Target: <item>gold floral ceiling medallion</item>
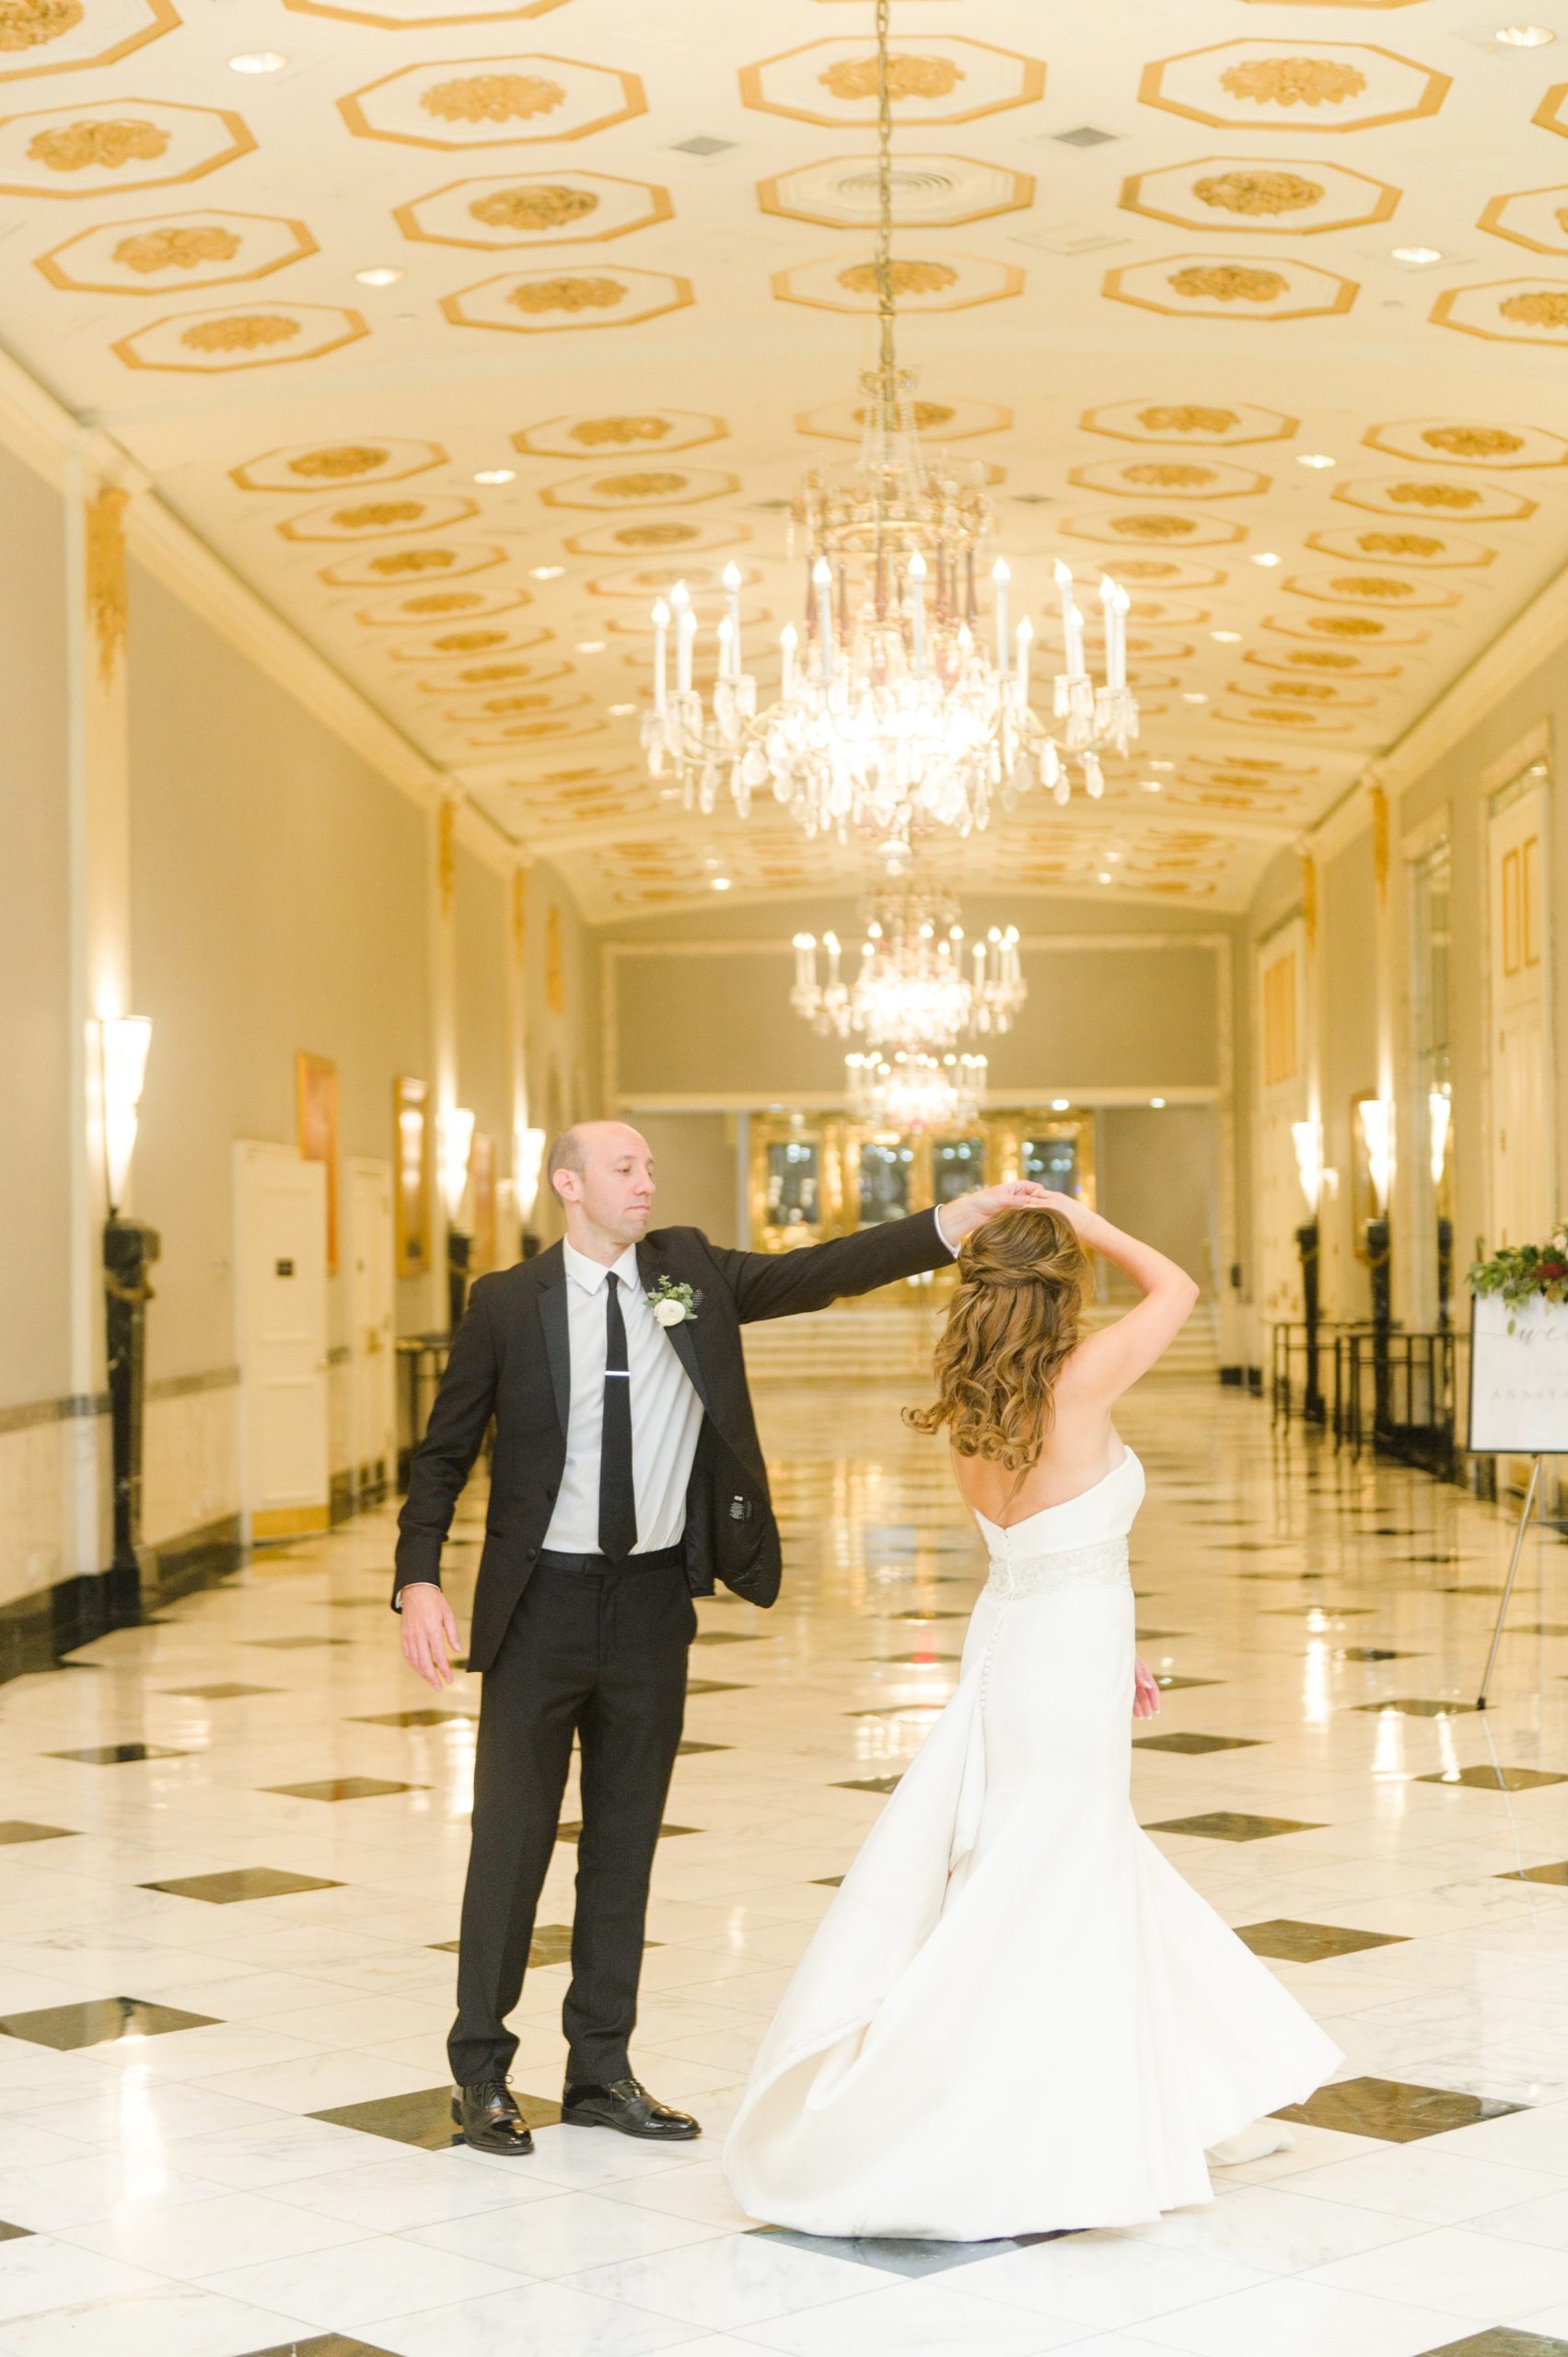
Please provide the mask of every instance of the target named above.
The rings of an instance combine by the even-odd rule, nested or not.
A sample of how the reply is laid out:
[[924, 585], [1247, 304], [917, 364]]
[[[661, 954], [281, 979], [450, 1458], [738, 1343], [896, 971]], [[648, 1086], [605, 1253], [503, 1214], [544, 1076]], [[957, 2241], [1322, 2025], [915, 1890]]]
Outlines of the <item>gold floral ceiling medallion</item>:
[[1499, 316], [1521, 324], [1551, 328], [1568, 327], [1568, 290], [1537, 289], [1516, 294], [1503, 300], [1498, 306]]
[[385, 448], [367, 445], [343, 445], [326, 447], [304, 453], [287, 461], [288, 471], [308, 480], [345, 480], [374, 470], [386, 463], [389, 454]]
[[1388, 532], [1369, 531], [1356, 535], [1356, 545], [1367, 555], [1380, 554], [1392, 558], [1402, 556], [1427, 558], [1441, 554], [1446, 542], [1433, 536], [1404, 532]]
[[0, 52], [17, 52], [41, 46], [63, 37], [83, 20], [84, 9], [80, 0], [0, 0]]
[[1229, 432], [1241, 424], [1238, 413], [1229, 409], [1188, 403], [1152, 405], [1137, 412], [1138, 423], [1151, 435], [1201, 432], [1214, 435]]
[[1202, 265], [1188, 265], [1172, 274], [1167, 282], [1175, 292], [1185, 298], [1260, 303], [1272, 302], [1285, 292], [1287, 281], [1274, 270], [1234, 264]]
[[685, 544], [701, 537], [701, 527], [669, 520], [628, 526], [618, 529], [611, 535], [617, 544], [628, 548], [656, 548]]
[[470, 610], [484, 602], [480, 594], [454, 592], [433, 593], [410, 598], [403, 602], [401, 613], [410, 618], [437, 617]]
[[[952, 58], [935, 54], [893, 53], [887, 61], [887, 92], [893, 102], [912, 99], [932, 99], [950, 96], [964, 76], [963, 69]], [[817, 77], [836, 100], [849, 104], [879, 95], [879, 62], [876, 54], [863, 59], [838, 59]]]
[[592, 485], [596, 493], [611, 499], [671, 497], [686, 487], [690, 478], [674, 470], [647, 470], [602, 478]]
[[1160, 515], [1115, 516], [1108, 519], [1111, 529], [1126, 537], [1148, 540], [1167, 540], [1185, 537], [1198, 530], [1197, 523], [1191, 517]]
[[29, 158], [60, 173], [87, 168], [118, 169], [130, 163], [158, 160], [169, 146], [170, 134], [166, 129], [149, 121], [128, 118], [105, 120], [85, 119], [65, 126], [42, 129], [32, 136], [27, 150]]
[[274, 314], [236, 316], [195, 322], [181, 331], [180, 342], [192, 350], [205, 353], [252, 351], [289, 341], [300, 333], [299, 321]]
[[448, 569], [457, 560], [456, 552], [443, 549], [415, 549], [380, 554], [368, 560], [368, 569], [386, 578]]
[[628, 445], [639, 442], [657, 442], [668, 435], [670, 428], [668, 419], [656, 415], [614, 415], [598, 419], [579, 421], [568, 429], [569, 438], [588, 448], [610, 445]]
[[456, 78], [429, 86], [422, 92], [419, 102], [424, 110], [442, 121], [475, 122], [530, 120], [564, 103], [566, 93], [562, 86], [539, 75], [490, 74]]
[[1471, 486], [1427, 482], [1402, 482], [1388, 485], [1386, 495], [1390, 504], [1462, 511], [1482, 503], [1482, 493]]
[[505, 299], [515, 308], [531, 315], [559, 310], [573, 314], [586, 310], [610, 308], [625, 300], [626, 289], [618, 280], [606, 277], [561, 277], [524, 282], [512, 288]]
[[[912, 259], [894, 259], [888, 265], [894, 293], [920, 295], [944, 291], [958, 283], [958, 273], [947, 263]], [[837, 273], [838, 284], [848, 292], [876, 295], [879, 287], [878, 266], [874, 261], [849, 265]]]
[[1421, 439], [1430, 447], [1456, 457], [1470, 459], [1504, 457], [1525, 447], [1524, 437], [1507, 429], [1493, 427], [1451, 425], [1427, 428], [1422, 431]]
[[587, 216], [598, 208], [600, 199], [593, 192], [562, 184], [535, 184], [494, 191], [470, 202], [468, 208], [470, 215], [485, 226], [535, 231], [556, 227]]
[[1368, 617], [1351, 615], [1337, 615], [1308, 618], [1307, 628], [1326, 635], [1349, 638], [1355, 637], [1371, 637], [1382, 634], [1384, 628], [1382, 623]]
[[1330, 586], [1334, 592], [1342, 596], [1393, 602], [1411, 596], [1415, 593], [1411, 584], [1392, 577], [1381, 576], [1340, 576], [1331, 580]]
[[1341, 60], [1298, 56], [1247, 59], [1221, 71], [1219, 83], [1231, 96], [1254, 102], [1285, 107], [1337, 105], [1366, 89], [1366, 77], [1358, 68]]
[[1130, 464], [1121, 470], [1124, 482], [1141, 486], [1169, 489], [1200, 489], [1213, 484], [1217, 478], [1213, 468], [1175, 461], [1147, 461]]
[[1220, 175], [1205, 177], [1193, 183], [1192, 193], [1206, 205], [1241, 215], [1278, 215], [1311, 207], [1321, 201], [1325, 193], [1324, 185], [1289, 171], [1232, 170]]
[[195, 226], [166, 226], [122, 238], [112, 250], [111, 260], [119, 266], [145, 274], [174, 268], [192, 269], [207, 262], [231, 260], [239, 252], [242, 241], [237, 233], [211, 224]]
[[330, 520], [336, 527], [348, 530], [366, 529], [418, 520], [424, 513], [426, 503], [422, 500], [372, 502], [335, 511]]

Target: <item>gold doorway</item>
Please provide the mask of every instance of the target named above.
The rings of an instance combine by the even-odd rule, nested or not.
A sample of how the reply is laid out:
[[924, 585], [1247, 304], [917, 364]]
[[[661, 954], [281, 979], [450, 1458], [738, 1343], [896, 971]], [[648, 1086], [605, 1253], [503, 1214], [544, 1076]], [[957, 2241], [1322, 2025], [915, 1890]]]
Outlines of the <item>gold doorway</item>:
[[1026, 1177], [1095, 1203], [1094, 1115], [1081, 1108], [1052, 1108], [1049, 1112], [1018, 1107], [988, 1111], [964, 1129], [949, 1132], [899, 1132], [852, 1120], [841, 1114], [804, 1109], [751, 1117], [748, 1196], [751, 1248], [778, 1252], [909, 1214], [983, 1185]]

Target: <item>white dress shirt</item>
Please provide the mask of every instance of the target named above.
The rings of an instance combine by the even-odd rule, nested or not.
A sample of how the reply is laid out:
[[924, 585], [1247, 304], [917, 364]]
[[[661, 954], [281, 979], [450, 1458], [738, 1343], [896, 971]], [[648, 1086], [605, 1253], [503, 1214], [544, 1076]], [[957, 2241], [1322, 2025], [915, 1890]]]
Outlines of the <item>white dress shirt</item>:
[[[703, 1407], [667, 1332], [653, 1318], [637, 1265], [635, 1248], [630, 1245], [614, 1265], [626, 1335], [631, 1398], [633, 1465], [637, 1528], [636, 1554], [679, 1544], [686, 1520], [686, 1497], [703, 1417]], [[577, 1554], [598, 1554], [599, 1480], [606, 1360], [606, 1279], [610, 1270], [563, 1242], [568, 1309], [570, 1394], [566, 1457], [543, 1546], [549, 1550]]]

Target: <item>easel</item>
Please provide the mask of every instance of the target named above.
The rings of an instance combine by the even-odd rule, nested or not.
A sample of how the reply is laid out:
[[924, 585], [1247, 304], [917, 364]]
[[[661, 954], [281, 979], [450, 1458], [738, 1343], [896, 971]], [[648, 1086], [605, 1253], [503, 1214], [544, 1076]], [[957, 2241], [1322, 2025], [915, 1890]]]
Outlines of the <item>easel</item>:
[[1541, 1478], [1544, 1457], [1541, 1453], [1531, 1457], [1531, 1473], [1523, 1502], [1505, 1582], [1485, 1669], [1476, 1705], [1478, 1711], [1484, 1711], [1517, 1570], [1538, 1493], [1541, 1500], [1541, 1523], [1545, 1527], [1545, 1492]]

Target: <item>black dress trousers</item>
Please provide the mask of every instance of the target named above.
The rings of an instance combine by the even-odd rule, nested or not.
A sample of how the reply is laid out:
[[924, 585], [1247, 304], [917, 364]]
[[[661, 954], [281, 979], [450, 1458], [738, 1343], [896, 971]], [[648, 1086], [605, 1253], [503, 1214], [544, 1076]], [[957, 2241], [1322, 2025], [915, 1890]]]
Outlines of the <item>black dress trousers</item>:
[[453, 2079], [462, 2084], [505, 2078], [518, 2042], [505, 2023], [520, 1998], [538, 1902], [554, 1844], [575, 1736], [581, 1744], [582, 1828], [578, 1847], [571, 1983], [563, 2009], [570, 2084], [608, 2084], [629, 2074], [650, 1874], [683, 1719], [689, 1648], [697, 1620], [683, 1565], [630, 1557], [619, 1567], [588, 1570], [538, 1567], [513, 1615], [493, 1666], [485, 1672], [476, 1755], [472, 1842], [461, 1917], [456, 2021], [447, 2046]]

